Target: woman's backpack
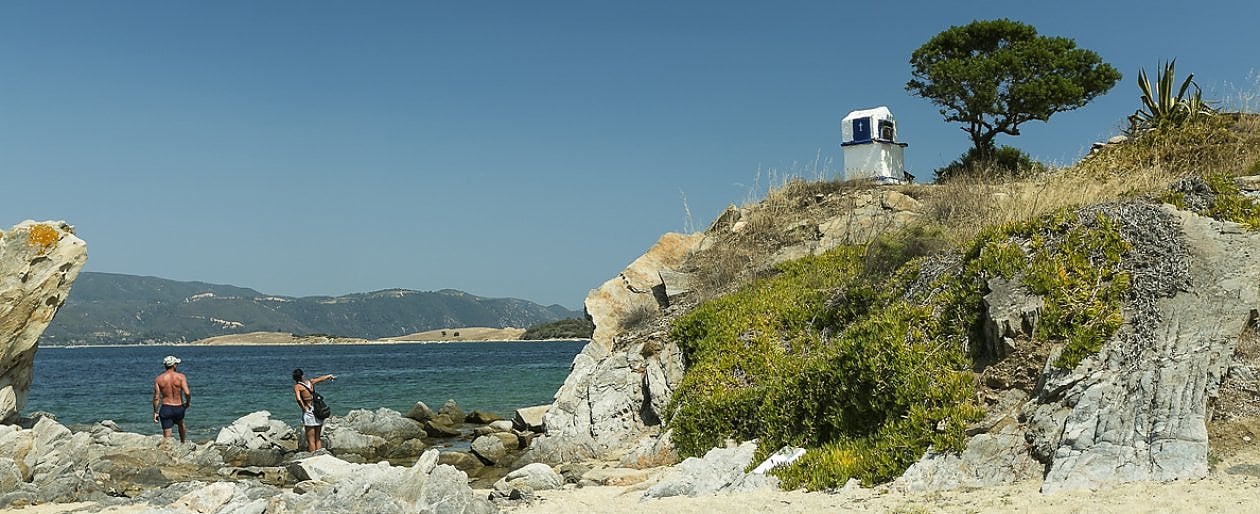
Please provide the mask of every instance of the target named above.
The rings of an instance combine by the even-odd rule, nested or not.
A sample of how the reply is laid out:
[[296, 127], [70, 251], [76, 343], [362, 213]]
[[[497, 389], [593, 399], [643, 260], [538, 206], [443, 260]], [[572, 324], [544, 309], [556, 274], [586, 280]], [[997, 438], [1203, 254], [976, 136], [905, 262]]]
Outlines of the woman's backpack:
[[302, 384], [312, 394], [312, 406], [313, 414], [317, 419], [322, 420], [329, 418], [331, 415], [331, 411], [324, 399], [319, 393], [314, 392], [312, 388], [306, 384]]

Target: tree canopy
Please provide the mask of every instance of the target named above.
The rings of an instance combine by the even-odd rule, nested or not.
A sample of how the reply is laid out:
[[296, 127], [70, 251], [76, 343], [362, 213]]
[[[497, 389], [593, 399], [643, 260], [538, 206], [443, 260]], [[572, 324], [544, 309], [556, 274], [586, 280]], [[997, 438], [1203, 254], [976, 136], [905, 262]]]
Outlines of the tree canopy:
[[906, 84], [907, 91], [936, 103], [947, 122], [961, 122], [963, 130], [969, 134], [977, 154], [988, 155], [996, 149], [994, 139], [998, 134], [1020, 135], [1019, 125], [1032, 120], [1046, 121], [1055, 113], [1079, 108], [1114, 86], [1122, 75], [1092, 51], [1076, 47], [1076, 42], [1068, 38], [1040, 36], [1033, 26], [1006, 19], [974, 21], [966, 25], [952, 27], [938, 34], [912, 53], [910, 61], [913, 79]]

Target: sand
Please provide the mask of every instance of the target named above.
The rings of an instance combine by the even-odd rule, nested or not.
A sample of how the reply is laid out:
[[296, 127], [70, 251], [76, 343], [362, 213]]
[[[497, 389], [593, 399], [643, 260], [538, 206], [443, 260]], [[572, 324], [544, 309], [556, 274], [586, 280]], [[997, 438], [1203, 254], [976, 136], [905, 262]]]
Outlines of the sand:
[[748, 493], [641, 500], [642, 488], [602, 486], [538, 493], [539, 498], [531, 504], [507, 509], [514, 514], [538, 513], [607, 512], [671, 513], [675, 514], [719, 512], [794, 512], [805, 513], [828, 512], [1017, 512], [1040, 513], [1153, 512], [1260, 512], [1260, 478], [1230, 474], [1194, 482], [1154, 483], [1129, 483], [1098, 491], [1082, 491], [1041, 494], [1035, 482], [976, 490], [927, 493], [894, 493], [881, 488], [848, 490], [834, 494], [822, 493], [761, 491]]
[[721, 512], [804, 513], [831, 512], [890, 512], [911, 513], [964, 512], [1081, 513], [1121, 512], [1180, 513], [1215, 512], [1260, 512], [1260, 451], [1251, 448], [1213, 466], [1208, 477], [1201, 480], [1160, 483], [1140, 482], [1122, 484], [1096, 491], [1081, 490], [1041, 494], [1038, 481], [973, 490], [913, 493], [892, 492], [887, 487], [846, 489], [836, 493], [785, 492], [768, 490], [745, 493], [641, 500], [642, 493], [652, 481], [625, 487], [601, 486], [538, 492], [534, 503], [507, 508], [512, 514], [555, 513], [658, 513], [681, 514]]

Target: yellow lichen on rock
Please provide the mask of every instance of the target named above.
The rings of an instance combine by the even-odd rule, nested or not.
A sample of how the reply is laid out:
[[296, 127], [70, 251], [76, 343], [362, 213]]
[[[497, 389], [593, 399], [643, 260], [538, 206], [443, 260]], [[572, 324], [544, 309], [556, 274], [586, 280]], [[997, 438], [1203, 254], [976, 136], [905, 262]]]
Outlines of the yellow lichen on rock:
[[36, 224], [29, 227], [29, 236], [28, 241], [33, 244], [39, 245], [42, 249], [47, 250], [57, 243], [60, 238], [59, 232], [54, 228], [44, 224]]

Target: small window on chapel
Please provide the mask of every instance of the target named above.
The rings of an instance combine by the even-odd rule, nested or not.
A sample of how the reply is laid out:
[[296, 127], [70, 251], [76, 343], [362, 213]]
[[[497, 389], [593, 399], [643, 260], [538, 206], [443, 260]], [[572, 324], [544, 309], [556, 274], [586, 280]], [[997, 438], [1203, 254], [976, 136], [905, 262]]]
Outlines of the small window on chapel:
[[893, 122], [889, 120], [879, 120], [878, 125], [878, 129], [879, 139], [887, 141], [895, 141], [895, 131]]

